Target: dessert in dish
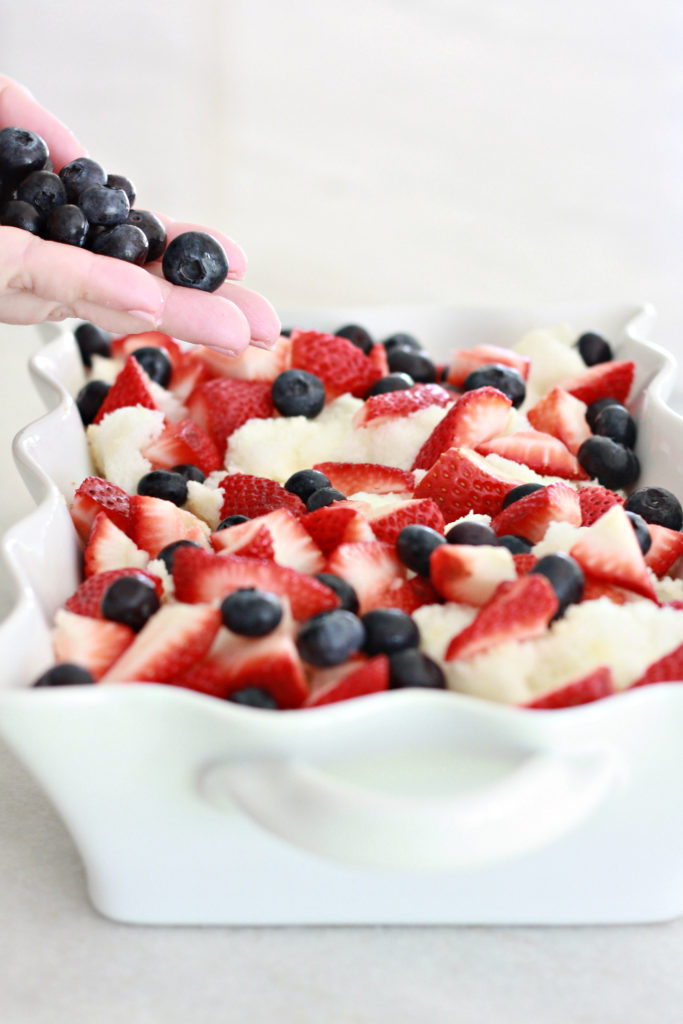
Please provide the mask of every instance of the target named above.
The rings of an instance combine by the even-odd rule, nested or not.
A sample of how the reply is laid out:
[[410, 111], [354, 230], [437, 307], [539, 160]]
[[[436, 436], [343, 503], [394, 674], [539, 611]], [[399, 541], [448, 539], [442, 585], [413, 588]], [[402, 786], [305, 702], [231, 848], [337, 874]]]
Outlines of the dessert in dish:
[[455, 348], [445, 365], [434, 366], [418, 340], [402, 334], [377, 342], [355, 324], [331, 334], [296, 329], [270, 352], [252, 349], [236, 360], [208, 349], [185, 347], [157, 332], [107, 341], [86, 325], [78, 338], [91, 379], [77, 397], [93, 460], [93, 473], [77, 490], [70, 512], [84, 546], [84, 581], [56, 615], [53, 636], [58, 675], [48, 673], [41, 683], [69, 682], [69, 664], [79, 666], [76, 681], [165, 683], [260, 707], [308, 707], [404, 686], [443, 687], [497, 701], [531, 707], [562, 707], [597, 699], [635, 685], [679, 678], [683, 664], [683, 589], [675, 567], [683, 551], [680, 503], [666, 488], [638, 487], [637, 426], [627, 407], [635, 366], [614, 356], [604, 337], [563, 327], [531, 331], [511, 350], [492, 344]]

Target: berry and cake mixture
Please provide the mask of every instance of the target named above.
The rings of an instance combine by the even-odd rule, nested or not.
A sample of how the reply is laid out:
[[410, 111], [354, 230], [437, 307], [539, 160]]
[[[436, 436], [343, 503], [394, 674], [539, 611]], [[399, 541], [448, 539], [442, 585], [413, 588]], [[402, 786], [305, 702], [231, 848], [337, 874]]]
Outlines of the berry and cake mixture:
[[75, 333], [89, 379], [76, 398], [92, 457], [93, 473], [77, 488], [70, 512], [84, 550], [84, 580], [56, 614], [52, 636], [56, 663], [36, 684], [159, 682], [260, 708], [307, 708], [400, 687], [438, 687], [533, 709], [580, 705], [631, 687], [683, 677], [683, 586], [676, 573], [683, 551], [683, 510], [666, 486], [638, 487], [637, 426], [628, 409], [635, 364], [614, 357], [609, 341], [594, 333], [575, 334], [565, 327], [531, 331], [511, 349], [492, 344], [455, 348], [446, 364], [436, 366], [417, 338], [401, 332], [379, 342], [358, 324], [340, 327], [336, 334], [293, 329], [269, 351], [250, 348], [236, 360], [211, 349], [185, 346], [158, 332], [114, 338], [85, 323]]

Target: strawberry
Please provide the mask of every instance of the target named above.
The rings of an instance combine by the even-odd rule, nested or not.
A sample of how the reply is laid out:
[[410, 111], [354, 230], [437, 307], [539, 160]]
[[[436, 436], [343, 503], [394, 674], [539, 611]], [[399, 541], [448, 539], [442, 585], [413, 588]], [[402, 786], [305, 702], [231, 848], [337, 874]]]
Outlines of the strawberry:
[[386, 543], [395, 544], [399, 534], [405, 526], [413, 524], [425, 525], [443, 534], [445, 528], [445, 522], [439, 506], [430, 498], [420, 499], [416, 498], [372, 509], [367, 514], [367, 520], [376, 538]]
[[327, 559], [340, 544], [360, 541], [373, 541], [375, 536], [365, 516], [348, 504], [337, 502], [332, 505], [322, 507], [301, 517], [299, 521], [309, 534], [316, 545]]
[[554, 482], [515, 501], [493, 518], [491, 526], [499, 536], [510, 534], [523, 537], [535, 544], [542, 540], [550, 524], [558, 520], [577, 527], [581, 524], [581, 512], [577, 491], [569, 485], [562, 482]]
[[383, 608], [395, 608], [409, 614], [425, 604], [433, 604], [441, 602], [439, 596], [430, 581], [418, 576], [402, 580], [394, 580], [390, 586], [383, 590], [379, 591], [371, 602], [372, 607]]
[[304, 702], [304, 707], [316, 707], [378, 692], [387, 691], [389, 683], [389, 660], [387, 656], [380, 654], [368, 659], [344, 674], [340, 679], [333, 680], [310, 695]]
[[512, 403], [509, 398], [493, 387], [483, 387], [469, 391], [462, 395], [437, 425], [422, 446], [413, 463], [412, 469], [429, 469], [443, 452], [450, 447], [462, 447], [475, 448], [481, 443], [502, 433], [506, 428]]
[[94, 679], [98, 680], [132, 642], [135, 635], [132, 629], [122, 624], [100, 618], [88, 617], [63, 609], [56, 612], [54, 629], [50, 633], [56, 662], [69, 662], [81, 665], [90, 671]]
[[514, 580], [517, 576], [512, 554], [503, 546], [455, 544], [446, 543], [439, 546], [432, 551], [430, 558], [430, 578], [438, 594], [447, 601], [462, 602], [480, 607], [488, 602], [502, 582]]
[[287, 509], [297, 516], [305, 513], [305, 505], [298, 496], [288, 491], [276, 481], [254, 475], [242, 473], [234, 473], [226, 476], [219, 485], [224, 497], [219, 516], [224, 518], [230, 515], [239, 514], [252, 518], [282, 508]]
[[603, 597], [607, 598], [615, 604], [622, 605], [626, 603], [629, 599], [629, 592], [621, 587], [616, 586], [604, 580], [596, 578], [584, 570], [584, 588], [582, 597], [582, 601], [597, 600]]
[[478, 445], [476, 450], [483, 455], [496, 454], [515, 462], [525, 465], [540, 475], [553, 476], [576, 480], [589, 478], [575, 456], [570, 453], [563, 442], [549, 434], [534, 430], [521, 431], [493, 439]]
[[383, 375], [378, 365], [347, 339], [316, 331], [306, 331], [294, 330], [291, 336], [291, 366], [312, 373], [324, 383], [327, 398], [330, 399], [347, 392], [359, 398], [363, 398], [371, 386]]
[[412, 472], [381, 464], [336, 462], [322, 462], [314, 464], [312, 468], [323, 473], [330, 480], [330, 484], [344, 494], [348, 496], [358, 492], [367, 492], [381, 494], [400, 492], [412, 493], [414, 486], [414, 476]]
[[658, 576], [662, 576], [670, 570], [674, 564], [683, 554], [683, 533], [654, 523], [647, 523], [651, 539], [651, 545], [645, 556], [645, 562], [649, 569]]
[[530, 572], [534, 568], [538, 561], [538, 558], [531, 552], [513, 554], [513, 560], [517, 576], [523, 576]]
[[581, 512], [581, 526], [590, 526], [616, 504], [624, 506], [624, 499], [608, 488], [598, 485], [591, 485], [578, 488], [578, 494]]
[[237, 554], [267, 560], [274, 560], [275, 552], [272, 536], [269, 529], [262, 521], [264, 517], [260, 517], [214, 532], [210, 538], [211, 545], [215, 553], [224, 555]]
[[399, 417], [404, 417], [433, 405], [444, 407], [454, 401], [454, 394], [437, 384], [417, 384], [407, 389], [380, 394], [369, 397], [355, 416], [353, 422], [354, 427], [359, 428], [370, 424], [375, 425]]
[[572, 454], [576, 455], [581, 444], [592, 434], [585, 417], [587, 404], [556, 385], [526, 413], [528, 421], [536, 430], [550, 434], [562, 441]]
[[158, 408], [150, 387], [151, 383], [149, 376], [133, 356], [130, 355], [108, 392], [94, 420], [94, 424], [99, 424], [107, 414], [119, 408], [140, 405], [146, 408], [154, 410]]
[[415, 488], [414, 498], [432, 498], [439, 506], [446, 522], [451, 522], [471, 512], [494, 515], [500, 510], [505, 494], [524, 481], [488, 463], [484, 457], [467, 448], [450, 448], [443, 453]]
[[302, 572], [313, 573], [321, 571], [325, 563], [325, 559], [320, 549], [302, 522], [286, 509], [276, 509], [274, 511], [229, 528], [214, 533], [211, 538], [212, 545], [215, 551], [226, 554], [231, 553], [258, 556], [257, 548], [248, 551], [244, 546], [245, 542], [251, 548], [254, 542], [264, 544], [263, 539], [257, 540], [259, 534], [264, 533], [268, 539], [267, 549], [262, 557], [273, 559], [279, 564]]
[[275, 415], [275, 408], [272, 401], [270, 383], [256, 380], [252, 381], [220, 378], [209, 380], [199, 384], [188, 397], [186, 403], [190, 416], [212, 439], [220, 451], [224, 451], [227, 440], [234, 431], [252, 418], [269, 418]]
[[173, 603], [164, 605], [149, 618], [132, 643], [102, 678], [102, 682], [166, 682], [179, 675], [204, 656], [210, 647], [221, 624], [220, 610], [209, 605]]
[[635, 372], [635, 363], [629, 360], [621, 361], [612, 360], [589, 367], [581, 374], [562, 384], [563, 389], [582, 401], [588, 406], [601, 398], [610, 397], [615, 399], [622, 404], [626, 402], [632, 385]]
[[683, 680], [683, 643], [672, 651], [650, 664], [641, 677], [631, 685], [634, 687], [662, 682], [677, 682]]
[[155, 558], [163, 548], [177, 540], [189, 540], [208, 548], [208, 527], [195, 515], [178, 507], [172, 502], [164, 499], [142, 495], [133, 495], [130, 500], [130, 511], [129, 534], [138, 547], [148, 552], [151, 558]]
[[212, 377], [217, 377], [253, 381], [266, 381], [271, 382], [283, 371], [288, 368], [291, 344], [290, 338], [281, 336], [271, 351], [249, 346], [237, 358], [223, 351], [203, 346], [195, 346], [193, 351], [207, 369], [207, 373]]
[[293, 618], [298, 621], [302, 621], [319, 612], [329, 610], [338, 606], [339, 600], [332, 590], [310, 575], [275, 563], [238, 555], [216, 555], [191, 547], [177, 548], [173, 564], [173, 574], [176, 600], [192, 603], [220, 601], [235, 590], [246, 587], [254, 587], [272, 592], [288, 599]]
[[211, 374], [197, 353], [197, 345], [190, 350], [181, 352], [178, 358], [173, 364], [173, 369], [169, 389], [180, 402], [185, 404], [190, 394], [202, 383], [210, 378]]
[[614, 694], [616, 690], [611, 669], [607, 666], [600, 666], [578, 679], [564, 684], [526, 704], [527, 708], [542, 709], [552, 709], [576, 706], [594, 701]]
[[174, 367], [182, 356], [183, 351], [180, 345], [169, 335], [159, 331], [148, 331], [137, 334], [132, 334], [121, 336], [112, 340], [111, 347], [111, 353], [113, 357], [127, 359], [137, 349], [145, 347], [158, 347], [164, 349], [168, 355]]
[[142, 456], [149, 460], [153, 468], [173, 469], [174, 466], [188, 463], [197, 466], [206, 476], [222, 467], [221, 455], [216, 445], [204, 430], [190, 419], [182, 419], [176, 422], [166, 424], [161, 434], [141, 451]]
[[106, 512], [111, 521], [122, 530], [127, 531], [130, 512], [130, 497], [122, 488], [99, 477], [89, 476], [81, 484], [76, 491], [70, 509], [70, 513], [79, 537], [86, 543], [96, 516], [102, 511]]
[[90, 577], [82, 583], [77, 589], [65, 602], [64, 607], [69, 611], [92, 618], [101, 618], [101, 600], [108, 587], [118, 578], [132, 576], [147, 581], [155, 590], [160, 600], [163, 595], [163, 585], [161, 579], [157, 576], [144, 570], [133, 568], [122, 568], [114, 570], [109, 570]]
[[340, 576], [353, 586], [359, 601], [360, 614], [379, 606], [380, 597], [396, 584], [395, 581], [405, 579], [405, 570], [396, 555], [394, 545], [376, 541], [345, 543], [338, 546], [329, 558], [324, 571]]
[[524, 379], [528, 378], [530, 366], [530, 359], [511, 350], [499, 346], [482, 344], [468, 349], [456, 349], [451, 355], [447, 377], [447, 383], [456, 387], [461, 387], [469, 374], [484, 365], [493, 363], [511, 367], [517, 370]]
[[390, 372], [387, 355], [387, 350], [383, 344], [374, 344], [370, 349], [367, 355], [369, 360], [380, 372], [380, 377], [387, 376]]
[[501, 583], [492, 597], [480, 610], [474, 620], [451, 640], [446, 651], [445, 660], [453, 660], [457, 658], [470, 658], [489, 650], [495, 645], [508, 642], [528, 640], [542, 635], [559, 607], [558, 599], [548, 579], [540, 574], [532, 574], [510, 582]]
[[139, 549], [131, 539], [109, 519], [106, 513], [102, 512], [96, 516], [90, 536], [84, 552], [84, 574], [86, 578], [105, 571], [122, 568], [144, 568], [149, 560], [147, 551]]
[[615, 505], [583, 533], [579, 540], [570, 549], [570, 555], [577, 560], [584, 571], [599, 580], [632, 591], [652, 600], [656, 600], [652, 579], [631, 523], [624, 509]]

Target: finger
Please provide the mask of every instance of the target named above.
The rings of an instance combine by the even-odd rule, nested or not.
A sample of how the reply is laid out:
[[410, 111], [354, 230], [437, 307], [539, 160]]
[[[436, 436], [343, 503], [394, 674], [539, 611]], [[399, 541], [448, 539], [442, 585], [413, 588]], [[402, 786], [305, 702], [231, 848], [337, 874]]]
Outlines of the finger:
[[32, 130], [41, 136], [47, 144], [56, 172], [64, 165], [79, 156], [86, 155], [86, 151], [67, 127], [41, 106], [25, 88], [8, 77], [0, 75], [0, 127], [16, 126]]
[[179, 234], [190, 231], [201, 231], [213, 236], [223, 247], [228, 258], [229, 272], [228, 277], [233, 280], [241, 280], [245, 275], [247, 264], [247, 259], [245, 253], [235, 241], [222, 233], [214, 229], [184, 222], [176, 221], [157, 212], [153, 211], [166, 227], [167, 237], [169, 242]]

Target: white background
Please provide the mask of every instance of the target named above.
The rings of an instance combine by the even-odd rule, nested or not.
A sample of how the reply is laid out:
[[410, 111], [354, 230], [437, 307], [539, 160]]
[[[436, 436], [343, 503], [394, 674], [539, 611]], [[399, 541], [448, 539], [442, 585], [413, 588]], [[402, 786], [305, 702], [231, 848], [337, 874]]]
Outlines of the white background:
[[[200, 0], [151, 4], [121, 0], [93, 5], [26, 0], [2, 7], [0, 65], [61, 116], [109, 171], [129, 174], [138, 185], [139, 205], [224, 229], [244, 245], [250, 257], [249, 285], [265, 292], [277, 306], [379, 303], [536, 304], [558, 300], [650, 300], [661, 310], [658, 339], [682, 356], [683, 122], [683, 6], [677, 0], [548, 2], [476, 0], [348, 0], [343, 4], [266, 0]], [[134, 929], [103, 922], [88, 908], [78, 858], [61, 824], [24, 771], [4, 749], [0, 751], [0, 1018], [7, 1024], [135, 1021], [407, 1021], [679, 1022], [683, 987], [683, 924], [594, 929]], [[30, 335], [17, 329], [2, 332], [0, 428], [4, 439], [2, 529], [31, 506], [8, 457], [11, 433], [41, 411], [24, 375]]]

